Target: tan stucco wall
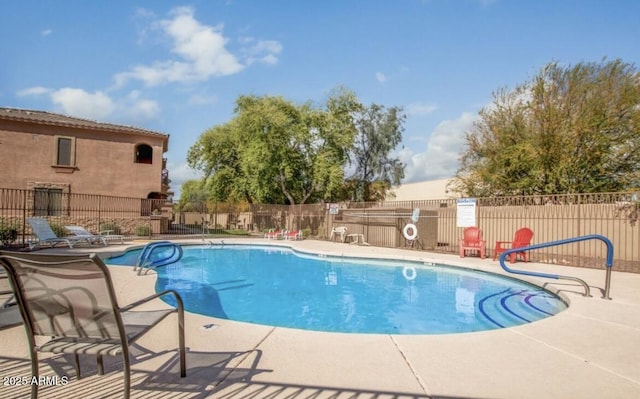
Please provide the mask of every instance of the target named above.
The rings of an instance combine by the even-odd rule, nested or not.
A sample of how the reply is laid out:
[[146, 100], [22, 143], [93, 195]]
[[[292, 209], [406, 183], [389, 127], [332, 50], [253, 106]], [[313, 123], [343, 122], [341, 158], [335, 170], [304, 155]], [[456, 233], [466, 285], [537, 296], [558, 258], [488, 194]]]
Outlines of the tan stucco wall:
[[[75, 128], [3, 121], [0, 121], [0, 187], [24, 189], [31, 188], [34, 182], [43, 183], [69, 184], [71, 193], [83, 193], [144, 198], [151, 192], [162, 192], [161, 176], [163, 156], [163, 143], [166, 137], [160, 136], [104, 131], [91, 131]], [[75, 137], [75, 169], [53, 168], [55, 150], [54, 139], [55, 135]], [[139, 142], [153, 147], [153, 164], [134, 163], [135, 147]]]
[[453, 179], [446, 178], [428, 181], [412, 183], [405, 183], [397, 187], [393, 187], [390, 191], [391, 195], [388, 195], [387, 200], [392, 201], [434, 200], [459, 197], [456, 193], [450, 192], [447, 188], [448, 183]]

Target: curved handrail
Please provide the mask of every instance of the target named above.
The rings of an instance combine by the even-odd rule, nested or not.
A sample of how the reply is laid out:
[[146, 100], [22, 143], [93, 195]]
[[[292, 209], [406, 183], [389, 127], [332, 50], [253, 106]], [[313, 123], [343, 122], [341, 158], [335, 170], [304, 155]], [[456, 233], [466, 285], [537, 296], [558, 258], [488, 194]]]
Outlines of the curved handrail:
[[146, 260], [147, 261], [151, 251], [153, 247], [158, 245], [171, 243], [169, 242], [171, 241], [154, 241], [156, 242], [151, 242], [146, 244], [142, 249], [141, 253], [138, 257], [136, 264], [133, 269], [135, 271], [143, 267], [143, 266]]
[[171, 264], [176, 262], [180, 260], [183, 254], [182, 247], [176, 244], [166, 244], [168, 245], [155, 246], [153, 249], [164, 247], [169, 247], [173, 249], [170, 255], [163, 258], [152, 261], [149, 261], [149, 265], [148, 268], [154, 268]]
[[[182, 247], [169, 241], [159, 241], [157, 242], [148, 243], [143, 249], [133, 270], [138, 270], [138, 274], [139, 276], [144, 268], [148, 274], [149, 270], [174, 263], [180, 260], [183, 255]], [[152, 255], [154, 251], [161, 248], [171, 248], [172, 250], [170, 254], [159, 259], [151, 260]]]
[[555, 246], [595, 239], [603, 241], [607, 247], [605, 291], [603, 297], [605, 299], [611, 299], [609, 295], [610, 287], [611, 272], [613, 264], [613, 254], [614, 248], [612, 243], [607, 237], [596, 234], [582, 236], [522, 247], [508, 249], [501, 254], [499, 261], [502, 268], [509, 273], [533, 276], [538, 277], [556, 279], [566, 279], [576, 281], [583, 285], [585, 289], [585, 296], [590, 296], [590, 289], [587, 283], [577, 277], [565, 276], [554, 274], [512, 269], [505, 264], [506, 257], [510, 254], [514, 253]]

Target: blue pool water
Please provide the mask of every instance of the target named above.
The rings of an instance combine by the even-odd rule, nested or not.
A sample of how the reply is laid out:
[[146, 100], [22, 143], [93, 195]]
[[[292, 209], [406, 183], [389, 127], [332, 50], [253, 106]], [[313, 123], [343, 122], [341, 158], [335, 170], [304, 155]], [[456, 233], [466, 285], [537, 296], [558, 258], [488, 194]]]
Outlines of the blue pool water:
[[[567, 306], [560, 298], [538, 287], [513, 279], [441, 265], [430, 265], [397, 261], [357, 260], [342, 258], [307, 256], [279, 247], [254, 247], [233, 245], [221, 247], [185, 247], [182, 260], [169, 266], [158, 268], [157, 290], [174, 289], [181, 293], [187, 311], [215, 317], [259, 324], [332, 332], [400, 334], [437, 334], [470, 332], [509, 327], [535, 321], [556, 314]], [[138, 254], [131, 252], [123, 256], [107, 259], [108, 264], [134, 264]]]

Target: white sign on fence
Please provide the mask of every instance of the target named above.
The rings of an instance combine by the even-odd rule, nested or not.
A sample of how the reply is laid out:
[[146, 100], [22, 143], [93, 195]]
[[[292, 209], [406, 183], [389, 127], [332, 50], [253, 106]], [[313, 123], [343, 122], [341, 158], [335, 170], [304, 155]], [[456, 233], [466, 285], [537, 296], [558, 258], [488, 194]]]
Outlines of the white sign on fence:
[[414, 224], [418, 223], [420, 215], [420, 208], [414, 208], [412, 214], [411, 220]]
[[475, 198], [461, 198], [457, 200], [457, 227], [470, 227], [476, 225], [476, 204], [477, 202]]

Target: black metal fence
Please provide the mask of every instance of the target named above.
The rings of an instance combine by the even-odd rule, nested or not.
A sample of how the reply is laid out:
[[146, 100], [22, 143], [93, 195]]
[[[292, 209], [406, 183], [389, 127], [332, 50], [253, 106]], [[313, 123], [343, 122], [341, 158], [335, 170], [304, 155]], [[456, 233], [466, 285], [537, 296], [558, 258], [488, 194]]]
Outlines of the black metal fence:
[[[95, 233], [106, 229], [130, 237], [158, 238], [201, 237], [230, 234], [260, 236], [268, 229], [302, 230], [306, 236], [328, 240], [333, 227], [345, 226], [350, 233], [361, 234], [369, 244], [388, 247], [405, 247], [408, 243], [401, 231], [410, 221], [414, 209], [419, 209], [420, 216], [416, 224], [418, 236], [411, 247], [420, 250], [457, 254], [463, 228], [458, 226], [457, 199], [330, 204], [276, 205], [209, 203], [190, 204], [188, 212], [175, 211], [175, 205], [161, 200], [26, 190], [0, 189], [0, 232], [15, 231], [15, 240], [10, 240], [11, 234], [2, 234], [4, 245], [26, 245], [32, 235], [26, 219], [33, 216], [45, 217], [53, 226], [80, 225]], [[530, 227], [534, 232], [533, 244], [592, 234], [601, 234], [609, 238], [615, 245], [614, 268], [619, 271], [640, 272], [640, 226], [635, 225], [639, 207], [636, 193], [601, 193], [597, 194], [579, 194], [477, 198], [475, 222], [483, 231], [488, 256], [493, 257], [495, 241], [510, 241], [518, 227]], [[597, 240], [531, 252], [533, 261], [603, 269], [607, 250]]]

